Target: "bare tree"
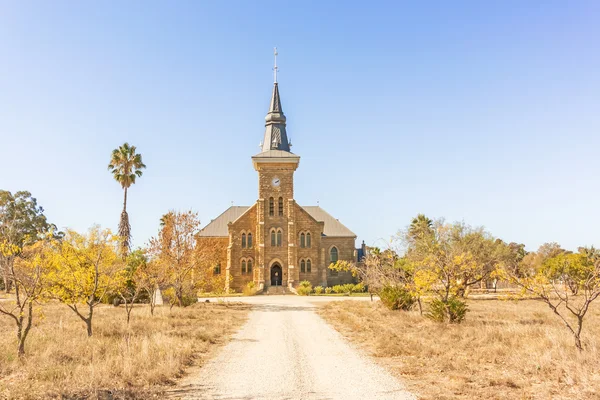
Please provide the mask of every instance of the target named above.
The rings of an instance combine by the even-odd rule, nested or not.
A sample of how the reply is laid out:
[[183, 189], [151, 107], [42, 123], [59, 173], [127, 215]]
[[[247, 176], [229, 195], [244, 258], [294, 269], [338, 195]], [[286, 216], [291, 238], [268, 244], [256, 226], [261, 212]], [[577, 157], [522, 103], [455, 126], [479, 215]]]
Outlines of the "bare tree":
[[15, 323], [17, 330], [16, 334], [18, 342], [18, 354], [21, 358], [25, 353], [25, 343], [32, 326], [34, 315], [33, 308], [34, 304], [45, 299], [47, 294], [48, 288], [46, 277], [52, 258], [48, 249], [49, 243], [43, 240], [25, 247], [22, 251], [15, 246], [0, 246], [0, 251], [6, 256], [17, 251], [22, 255], [7, 267], [6, 275], [13, 284], [15, 292], [11, 300], [0, 302], [0, 313], [12, 319]]

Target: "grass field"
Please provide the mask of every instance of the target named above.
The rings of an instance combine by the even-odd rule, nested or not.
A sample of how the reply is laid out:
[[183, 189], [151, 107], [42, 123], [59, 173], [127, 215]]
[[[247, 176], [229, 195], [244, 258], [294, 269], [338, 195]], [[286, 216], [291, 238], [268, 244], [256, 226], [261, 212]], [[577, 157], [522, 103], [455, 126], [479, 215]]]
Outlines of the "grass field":
[[37, 399], [44, 398], [71, 399], [100, 398], [109, 391], [113, 393], [113, 399], [136, 399], [159, 398], [162, 390], [182, 374], [187, 366], [197, 365], [245, 321], [248, 307], [238, 304], [200, 303], [185, 309], [158, 307], [153, 318], [147, 306], [138, 306], [133, 310], [130, 328], [126, 326], [124, 307], [100, 306], [94, 314], [94, 335], [88, 339], [84, 324], [75, 314], [64, 305], [56, 304], [44, 305], [41, 309], [43, 317], [32, 330], [26, 346], [26, 359], [18, 360], [16, 352], [15, 327], [7, 317], [0, 317], [0, 399]]
[[584, 327], [583, 338], [586, 351], [580, 354], [576, 349], [572, 338], [565, 328], [543, 303], [534, 301], [470, 300], [468, 318], [462, 325], [449, 325], [436, 323], [422, 317], [416, 312], [389, 311], [378, 302], [332, 302], [320, 308], [320, 314], [344, 335], [402, 379], [410, 390], [425, 400], [465, 399], [600, 399], [600, 307], [593, 308]]

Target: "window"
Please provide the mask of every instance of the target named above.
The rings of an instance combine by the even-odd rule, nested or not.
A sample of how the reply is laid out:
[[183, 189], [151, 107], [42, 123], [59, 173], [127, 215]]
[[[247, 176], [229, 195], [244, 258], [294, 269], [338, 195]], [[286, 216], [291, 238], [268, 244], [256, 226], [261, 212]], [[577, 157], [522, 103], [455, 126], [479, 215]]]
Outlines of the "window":
[[253, 245], [252, 240], [252, 233], [248, 233], [247, 238], [247, 246], [248, 248], [252, 248]]
[[312, 234], [308, 233], [306, 235], [306, 247], [310, 248], [311, 246], [311, 235]]
[[272, 196], [269, 200], [269, 214], [270, 216], [274, 216], [274, 200]]
[[300, 271], [301, 273], [305, 273], [306, 271], [306, 265], [305, 260], [301, 260], [300, 263]]
[[219, 263], [217, 263], [214, 268], [213, 270], [213, 274], [216, 275], [220, 275], [221, 273], [221, 267]]
[[244, 260], [242, 260], [241, 265], [241, 271], [243, 275], [246, 274], [246, 261]]
[[251, 259], [250, 258], [247, 262], [247, 272], [248, 274], [252, 274], [252, 264], [253, 264]]
[[242, 248], [246, 248], [247, 244], [246, 238], [246, 234], [244, 233], [243, 232], [241, 239], [241, 246]]
[[330, 253], [330, 259], [331, 263], [336, 263], [338, 260], [338, 250], [335, 246], [331, 248]]
[[271, 246], [276, 246], [276, 232], [273, 228], [273, 230], [271, 230]]
[[277, 238], [276, 236], [277, 243], [277, 247], [281, 247], [282, 245], [282, 230], [278, 230], [277, 233]]
[[300, 238], [300, 247], [303, 248], [305, 247], [306, 243], [305, 238], [305, 234], [303, 233], [301, 233]]
[[309, 273], [311, 272], [311, 261], [309, 258], [306, 262], [306, 272]]
[[284, 215], [283, 204], [283, 198], [281, 197], [279, 197], [278, 204], [278, 214], [279, 216], [283, 216]]

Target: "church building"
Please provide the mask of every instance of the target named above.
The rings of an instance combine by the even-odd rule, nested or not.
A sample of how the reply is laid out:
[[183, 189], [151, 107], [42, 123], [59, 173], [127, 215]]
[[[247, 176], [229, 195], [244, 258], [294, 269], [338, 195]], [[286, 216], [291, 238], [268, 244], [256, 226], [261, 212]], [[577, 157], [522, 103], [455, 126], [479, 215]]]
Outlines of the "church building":
[[266, 119], [264, 138], [260, 153], [252, 157], [253, 165], [258, 174], [258, 200], [252, 206], [233, 206], [229, 208], [200, 231], [198, 240], [219, 240], [226, 249], [226, 260], [215, 268], [214, 274], [225, 274], [226, 290], [233, 289], [238, 292], [253, 281], [257, 290], [268, 292], [271, 287], [284, 287], [279, 291], [295, 291], [301, 281], [309, 281], [314, 286], [320, 285], [324, 287], [353, 282], [351, 273], [331, 271], [327, 266], [339, 260], [358, 261], [363, 249], [355, 249], [356, 235], [334, 217], [318, 206], [299, 206], [294, 199], [294, 172], [299, 167], [300, 157], [290, 151], [290, 144], [286, 131], [286, 118], [283, 112], [277, 80], [277, 68], [275, 65], [275, 81], [269, 109]]

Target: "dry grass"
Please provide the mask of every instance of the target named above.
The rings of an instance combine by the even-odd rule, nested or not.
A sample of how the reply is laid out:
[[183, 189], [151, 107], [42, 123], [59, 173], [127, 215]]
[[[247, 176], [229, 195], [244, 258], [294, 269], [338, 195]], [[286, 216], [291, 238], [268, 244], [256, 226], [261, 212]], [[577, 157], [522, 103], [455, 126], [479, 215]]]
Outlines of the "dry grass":
[[591, 310], [583, 333], [586, 352], [580, 355], [566, 329], [543, 303], [534, 301], [470, 300], [470, 311], [465, 322], [460, 325], [439, 324], [425, 319], [416, 312], [389, 311], [378, 302], [332, 302], [320, 309], [321, 315], [352, 341], [359, 343], [361, 348], [373, 355], [406, 383], [407, 387], [422, 399], [600, 399], [600, 306]]
[[26, 359], [22, 361], [17, 358], [14, 326], [8, 318], [0, 318], [0, 398], [19, 399], [59, 398], [66, 399], [96, 398], [107, 390], [113, 393], [115, 399], [157, 398], [163, 389], [181, 375], [187, 366], [198, 364], [218, 345], [225, 342], [229, 334], [233, 333], [245, 320], [248, 307], [237, 304], [200, 303], [184, 309], [157, 308], [154, 318], [150, 315], [148, 306], [140, 306], [133, 310], [130, 328], [126, 326], [125, 311], [123, 307], [102, 306], [96, 310], [94, 317], [94, 334], [92, 338], [87, 337], [84, 323], [66, 306], [57, 304], [45, 305], [42, 309], [43, 319], [37, 319], [37, 326], [33, 328], [26, 346]]

